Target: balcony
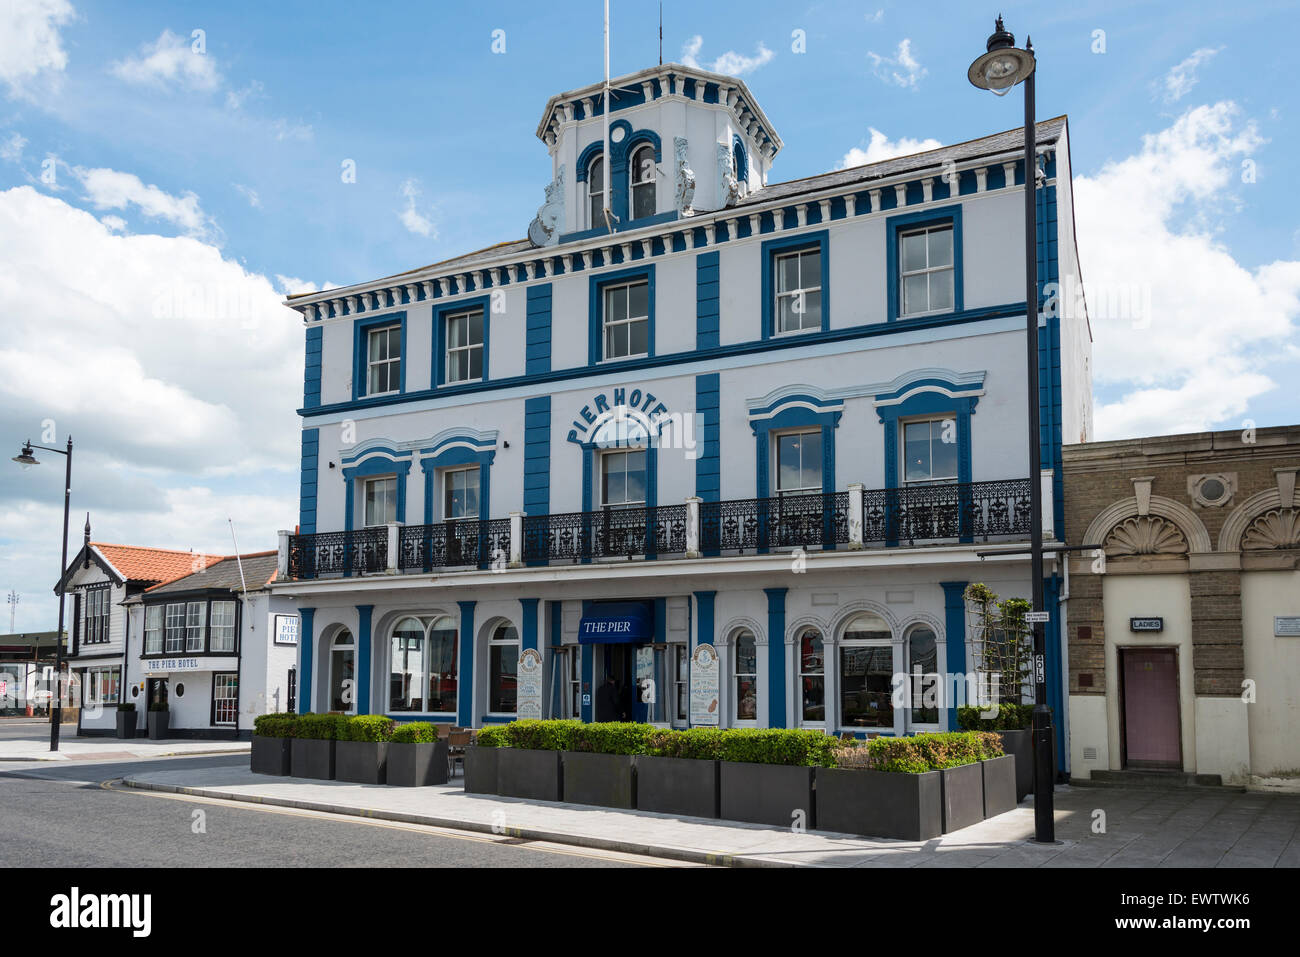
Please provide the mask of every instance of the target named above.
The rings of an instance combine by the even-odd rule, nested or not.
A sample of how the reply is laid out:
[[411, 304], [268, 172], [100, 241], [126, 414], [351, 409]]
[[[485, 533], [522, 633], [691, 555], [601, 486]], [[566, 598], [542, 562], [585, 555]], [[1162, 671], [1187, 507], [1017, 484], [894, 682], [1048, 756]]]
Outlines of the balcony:
[[852, 485], [848, 491], [717, 502], [689, 499], [685, 504], [540, 515], [513, 514], [509, 519], [446, 522], [430, 525], [390, 525], [348, 531], [286, 536], [281, 563], [290, 578], [301, 580], [399, 573], [436, 573], [514, 567], [753, 554], [789, 549], [880, 548], [943, 542], [973, 542], [1029, 535], [1030, 531], [1030, 479], [961, 484], [942, 484], [875, 491]]

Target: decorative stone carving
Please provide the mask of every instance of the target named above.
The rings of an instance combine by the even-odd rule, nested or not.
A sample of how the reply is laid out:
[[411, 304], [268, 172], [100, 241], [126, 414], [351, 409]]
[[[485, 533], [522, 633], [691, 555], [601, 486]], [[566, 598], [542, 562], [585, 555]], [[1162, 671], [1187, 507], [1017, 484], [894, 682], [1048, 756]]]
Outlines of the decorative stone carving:
[[1190, 550], [1184, 533], [1172, 522], [1158, 516], [1147, 515], [1129, 518], [1117, 525], [1106, 538], [1105, 547], [1107, 554], [1114, 556], [1153, 555], [1186, 555]]
[[676, 165], [676, 209], [680, 216], [694, 216], [693, 201], [696, 185], [695, 172], [688, 166], [687, 153], [688, 140], [683, 137], [675, 137], [674, 142]]
[[565, 189], [564, 185], [565, 167], [561, 165], [554, 180], [546, 187], [544, 204], [539, 208], [537, 215], [530, 225], [528, 231], [528, 236], [535, 246], [542, 247], [558, 244], [558, 238], [564, 228], [565, 212]]
[[719, 196], [723, 207], [736, 205], [743, 197], [742, 185], [737, 176], [733, 151], [726, 144], [717, 144], [717, 151], [719, 186]]
[[1241, 545], [1242, 550], [1264, 550], [1300, 547], [1300, 508], [1276, 508], [1268, 511], [1251, 522], [1243, 535]]

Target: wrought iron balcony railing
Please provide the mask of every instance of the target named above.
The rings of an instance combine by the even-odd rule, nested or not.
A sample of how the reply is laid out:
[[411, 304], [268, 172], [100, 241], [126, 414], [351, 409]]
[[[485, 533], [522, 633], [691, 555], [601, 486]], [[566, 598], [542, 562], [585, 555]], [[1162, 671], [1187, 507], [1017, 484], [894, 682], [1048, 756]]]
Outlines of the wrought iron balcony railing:
[[612, 508], [589, 512], [525, 515], [488, 521], [457, 521], [427, 525], [395, 526], [289, 536], [288, 574], [297, 579], [388, 573], [503, 568], [509, 564], [544, 565], [607, 560], [754, 553], [797, 548], [882, 547], [948, 540], [962, 542], [1028, 535], [1031, 523], [1029, 479], [959, 484], [939, 484], [891, 489], [786, 495], [780, 497], [648, 507]]

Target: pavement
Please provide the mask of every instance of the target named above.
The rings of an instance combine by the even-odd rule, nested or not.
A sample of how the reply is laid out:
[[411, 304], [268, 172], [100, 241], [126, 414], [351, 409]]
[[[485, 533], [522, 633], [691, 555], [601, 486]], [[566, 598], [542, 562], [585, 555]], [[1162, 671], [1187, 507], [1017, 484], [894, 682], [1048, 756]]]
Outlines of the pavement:
[[1209, 789], [1183, 791], [1057, 787], [1055, 794], [1056, 846], [1031, 843], [1034, 827], [1032, 799], [1011, 811], [961, 831], [926, 842], [897, 841], [815, 831], [804, 832], [739, 823], [464, 793], [461, 779], [448, 785], [414, 789], [253, 775], [246, 766], [223, 766], [128, 773], [122, 783], [134, 788], [432, 826], [700, 864], [761, 867], [829, 866], [834, 867], [1169, 867], [1300, 867], [1300, 797]]
[[249, 741], [170, 739], [153, 741], [143, 737], [125, 740], [105, 736], [77, 737], [75, 724], [66, 723], [61, 726], [58, 752], [49, 751], [49, 723], [46, 719], [6, 718], [0, 725], [0, 762], [51, 762], [137, 760], [182, 755], [232, 754], [249, 753], [251, 746]]

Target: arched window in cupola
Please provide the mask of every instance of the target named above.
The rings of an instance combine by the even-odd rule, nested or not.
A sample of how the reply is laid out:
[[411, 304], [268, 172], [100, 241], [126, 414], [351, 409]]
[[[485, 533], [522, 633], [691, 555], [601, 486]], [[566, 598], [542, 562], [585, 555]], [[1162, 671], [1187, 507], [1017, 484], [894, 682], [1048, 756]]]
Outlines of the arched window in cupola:
[[632, 219], [636, 220], [655, 215], [657, 211], [656, 204], [656, 184], [657, 174], [654, 147], [648, 143], [637, 148], [633, 154], [629, 170], [631, 181], [632, 207]]
[[587, 184], [589, 203], [589, 228], [597, 228], [604, 225], [603, 211], [606, 205], [605, 176], [605, 163], [602, 155], [597, 155], [591, 161], [588, 167]]

